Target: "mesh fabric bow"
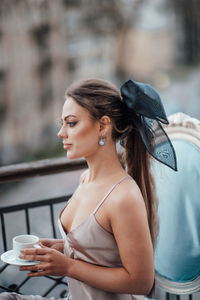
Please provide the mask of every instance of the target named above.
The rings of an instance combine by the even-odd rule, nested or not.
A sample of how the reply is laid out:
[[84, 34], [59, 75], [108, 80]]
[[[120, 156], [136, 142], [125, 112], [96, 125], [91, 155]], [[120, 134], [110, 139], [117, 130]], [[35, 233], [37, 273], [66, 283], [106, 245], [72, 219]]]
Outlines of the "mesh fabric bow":
[[171, 142], [168, 136], [160, 123], [169, 124], [165, 111], [160, 98], [158, 94], [150, 85], [136, 82], [132, 80], [128, 80], [120, 88], [122, 99], [124, 103], [128, 109], [128, 117], [133, 124], [137, 127], [140, 133], [142, 139], [149, 153], [156, 159], [162, 163], [177, 171], [177, 167], [176, 156], [175, 151]]

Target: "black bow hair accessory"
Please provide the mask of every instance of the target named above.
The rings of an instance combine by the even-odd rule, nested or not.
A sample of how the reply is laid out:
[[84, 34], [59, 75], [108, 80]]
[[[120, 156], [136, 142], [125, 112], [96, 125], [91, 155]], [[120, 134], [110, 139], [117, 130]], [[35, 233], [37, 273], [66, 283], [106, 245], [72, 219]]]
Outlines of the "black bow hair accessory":
[[122, 99], [127, 109], [128, 114], [127, 116], [130, 121], [139, 131], [142, 139], [148, 151], [154, 158], [176, 171], [177, 171], [177, 165], [176, 154], [173, 146], [167, 134], [163, 128], [160, 122], [165, 124], [169, 124], [164, 108], [159, 95], [150, 85], [133, 81], [134, 80], [128, 80], [121, 86], [120, 90]]

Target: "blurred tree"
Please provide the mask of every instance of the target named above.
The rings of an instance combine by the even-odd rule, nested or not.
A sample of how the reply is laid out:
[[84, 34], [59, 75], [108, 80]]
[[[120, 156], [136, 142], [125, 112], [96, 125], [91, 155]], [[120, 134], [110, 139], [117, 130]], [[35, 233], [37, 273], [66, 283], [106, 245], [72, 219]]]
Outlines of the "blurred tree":
[[182, 35], [180, 35], [181, 41], [181, 45], [183, 53], [184, 59], [187, 63], [192, 63], [199, 62], [200, 60], [200, 1], [198, 0], [171, 0], [171, 3], [173, 10], [174, 8], [177, 16], [177, 19], [180, 25], [182, 33]]

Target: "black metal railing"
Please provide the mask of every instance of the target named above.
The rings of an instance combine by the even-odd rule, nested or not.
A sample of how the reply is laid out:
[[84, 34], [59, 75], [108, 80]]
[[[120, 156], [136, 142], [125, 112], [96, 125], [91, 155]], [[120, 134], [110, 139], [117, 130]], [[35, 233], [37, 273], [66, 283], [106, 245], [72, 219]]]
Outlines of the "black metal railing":
[[[51, 236], [54, 238], [59, 238], [56, 230], [54, 207], [57, 204], [66, 202], [72, 196], [67, 194], [67, 196], [49, 199], [28, 203], [10, 206], [0, 208], [1, 228], [2, 233], [2, 237], [3, 251], [7, 251], [8, 249], [7, 243], [8, 237], [6, 229], [5, 220], [6, 215], [15, 212], [24, 212], [25, 226], [23, 234], [31, 234], [31, 226], [30, 213], [32, 209], [41, 209], [42, 206], [49, 210], [50, 219], [48, 223], [49, 229], [49, 235], [47, 236]], [[64, 285], [65, 289], [61, 292], [60, 297], [66, 296], [68, 290], [67, 287], [67, 283], [63, 277], [56, 278], [52, 276], [44, 276], [53, 282], [43, 294], [44, 297], [48, 296], [50, 292], [59, 285]], [[16, 284], [9, 280], [10, 281], [7, 286], [0, 286], [3, 289], [7, 291], [14, 291], [20, 293], [22, 288], [24, 288], [24, 285], [32, 278], [24, 278], [20, 283]], [[0, 277], [6, 269], [11, 266], [5, 263], [0, 269]]]
[[[59, 204], [66, 203], [71, 196], [72, 195], [66, 195], [64, 196], [32, 202], [9, 206], [0, 207], [0, 228], [2, 234], [0, 238], [2, 253], [9, 250], [9, 243], [12, 236], [9, 236], [8, 227], [16, 226], [16, 221], [24, 224], [23, 229], [24, 230], [18, 234], [32, 234], [33, 220], [31, 220], [31, 212], [34, 210], [40, 210], [44, 207], [46, 212], [48, 212], [48, 228], [46, 231], [48, 237], [58, 238], [58, 233], [56, 229], [56, 224], [55, 207]], [[64, 172], [66, 172], [83, 169], [87, 166], [85, 160], [70, 161], [65, 158], [60, 158], [58, 159], [51, 159], [14, 165], [6, 166], [0, 168], [0, 183], [23, 180], [22, 179], [38, 176], [49, 175]], [[67, 282], [65, 277], [44, 276], [46, 289], [41, 292], [37, 292], [37, 287], [34, 283], [35, 278], [25, 277], [18, 273], [20, 275], [13, 279], [9, 274], [9, 269], [14, 268], [10, 264], [3, 263], [0, 268], [0, 292], [6, 291], [25, 294], [22, 292], [29, 289], [25, 286], [34, 286], [34, 290], [33, 294], [40, 294], [44, 297], [47, 297], [53, 294], [60, 298], [66, 297], [68, 290]], [[6, 221], [15, 212], [15, 217], [12, 223], [7, 226]], [[19, 272], [15, 270], [14, 273]]]
[[56, 230], [54, 210], [54, 206], [55, 204], [67, 202], [71, 195], [66, 195], [68, 196], [65, 196], [54, 198], [37, 201], [29, 203], [27, 203], [16, 205], [4, 207], [0, 207], [1, 228], [2, 232], [3, 246], [3, 250], [6, 251], [8, 250], [7, 243], [7, 239], [5, 221], [5, 215], [14, 212], [24, 212], [25, 218], [26, 229], [25, 230], [25, 234], [31, 234], [31, 226], [29, 214], [30, 210], [34, 208], [40, 208], [44, 206], [48, 207], [49, 208], [50, 216], [50, 220], [51, 230], [53, 233], [53, 238], [58, 238], [57, 235]]

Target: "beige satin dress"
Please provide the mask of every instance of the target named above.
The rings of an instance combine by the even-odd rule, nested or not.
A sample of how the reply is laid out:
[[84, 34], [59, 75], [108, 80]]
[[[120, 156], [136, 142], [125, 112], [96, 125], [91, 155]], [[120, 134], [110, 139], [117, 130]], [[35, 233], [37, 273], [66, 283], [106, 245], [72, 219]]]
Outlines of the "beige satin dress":
[[[99, 208], [104, 202], [116, 186], [126, 179], [130, 179], [130, 176], [124, 177], [111, 188], [95, 209], [84, 222], [83, 222], [76, 228], [68, 233], [65, 232], [59, 217], [58, 226], [64, 241], [64, 252], [66, 256], [75, 259], [79, 259], [92, 264], [107, 267], [121, 267], [122, 265], [117, 244], [113, 235], [102, 227], [96, 220], [95, 215]], [[69, 294], [65, 300], [131, 300], [135, 299], [139, 300], [143, 300], [144, 296], [136, 296], [128, 294], [113, 293], [92, 287], [83, 282], [72, 278], [68, 278]], [[41, 300], [48, 299], [50, 298], [45, 298], [38, 295], [21, 295], [14, 293], [2, 293], [0, 299], [5, 300]], [[66, 206], [65, 206], [59, 215], [61, 215]], [[53, 296], [50, 300], [56, 300]]]
[[[126, 176], [114, 185], [100, 202], [94, 211], [89, 216], [89, 217], [76, 228], [68, 233], [65, 232], [59, 217], [58, 224], [59, 228], [64, 241], [64, 252], [66, 256], [75, 259], [79, 259], [92, 264], [107, 267], [121, 267], [122, 265], [117, 244], [113, 235], [102, 227], [96, 220], [95, 215], [99, 208], [118, 184], [120, 184], [123, 180], [132, 178], [130, 176]], [[123, 300], [144, 299], [144, 296], [135, 296], [128, 294], [113, 293], [92, 287], [81, 281], [72, 278], [68, 278], [69, 291], [69, 295], [67, 299], [72, 300]], [[60, 215], [61, 217], [62, 211]]]

